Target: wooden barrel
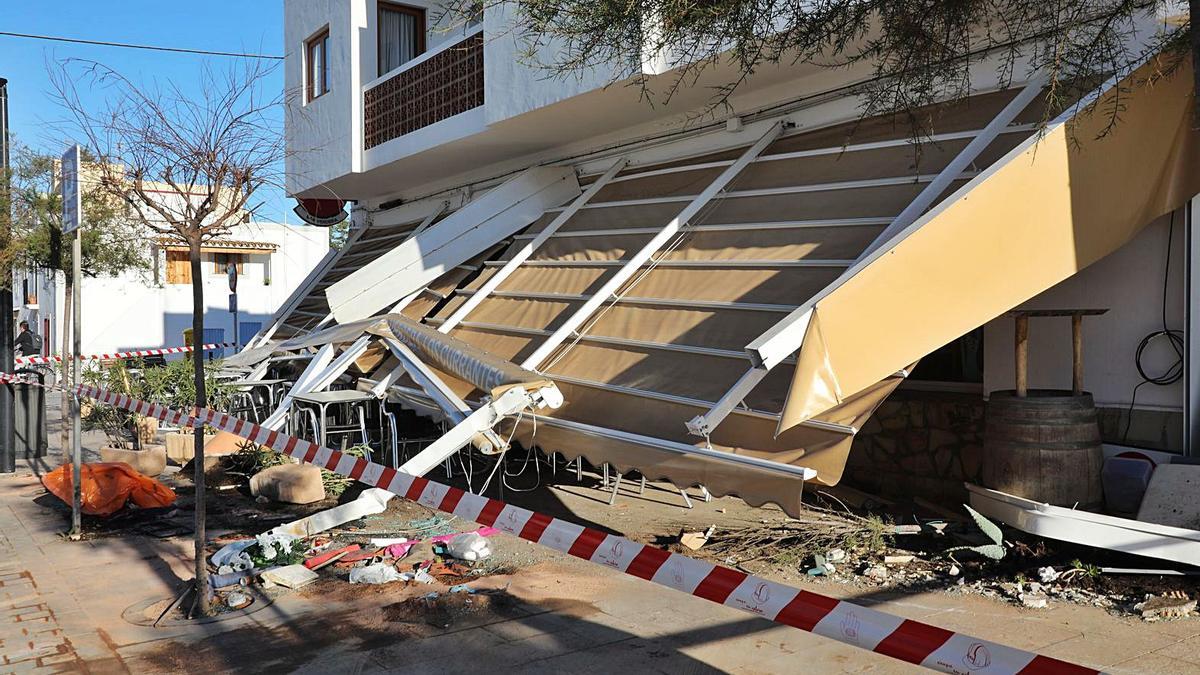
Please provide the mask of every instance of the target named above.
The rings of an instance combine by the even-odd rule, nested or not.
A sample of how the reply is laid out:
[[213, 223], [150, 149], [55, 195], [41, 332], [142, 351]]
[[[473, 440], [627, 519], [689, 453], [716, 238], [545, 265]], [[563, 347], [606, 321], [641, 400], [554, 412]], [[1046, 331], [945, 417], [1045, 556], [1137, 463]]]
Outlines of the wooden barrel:
[[1091, 394], [1073, 395], [1071, 391], [1051, 390], [1029, 390], [1026, 398], [1018, 398], [1014, 391], [1000, 391], [991, 393], [987, 406], [982, 472], [985, 486], [1021, 497], [1067, 507], [1096, 508], [1103, 504], [1101, 473], [1103, 459], [1097, 415]]

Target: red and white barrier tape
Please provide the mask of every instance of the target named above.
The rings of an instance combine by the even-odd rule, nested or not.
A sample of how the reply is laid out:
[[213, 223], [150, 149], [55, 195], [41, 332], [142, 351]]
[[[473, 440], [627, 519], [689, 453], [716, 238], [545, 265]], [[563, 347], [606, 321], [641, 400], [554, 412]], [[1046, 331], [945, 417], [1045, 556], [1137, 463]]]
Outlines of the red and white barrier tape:
[[[197, 421], [413, 501], [626, 574], [854, 646], [942, 672], [1037, 675], [1064, 674], [1095, 674], [1101, 671], [896, 616], [636, 542], [439, 483], [340, 452], [212, 410], [200, 409], [188, 414], [90, 386], [76, 386], [72, 390], [80, 396], [181, 426], [190, 426]], [[0, 374], [0, 379], [18, 379]]]
[[[196, 347], [190, 346], [137, 350], [102, 354], [84, 355], [81, 360], [108, 360], [170, 354], [184, 353], [193, 351]], [[63, 357], [54, 355], [52, 356], [23, 356], [14, 358], [16, 365], [26, 365], [50, 363], [62, 363]], [[201, 351], [237, 346], [233, 343], [211, 343], [200, 346]]]

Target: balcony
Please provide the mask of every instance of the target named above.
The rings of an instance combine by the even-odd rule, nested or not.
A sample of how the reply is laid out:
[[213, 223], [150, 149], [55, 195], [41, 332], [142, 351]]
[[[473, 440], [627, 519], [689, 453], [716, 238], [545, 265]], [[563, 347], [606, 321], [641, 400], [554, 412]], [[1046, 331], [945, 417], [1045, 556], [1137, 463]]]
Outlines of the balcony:
[[459, 41], [427, 52], [392, 72], [364, 87], [364, 148], [369, 149], [409, 133], [480, 106], [484, 104], [484, 48], [482, 27], [477, 27], [470, 35]]

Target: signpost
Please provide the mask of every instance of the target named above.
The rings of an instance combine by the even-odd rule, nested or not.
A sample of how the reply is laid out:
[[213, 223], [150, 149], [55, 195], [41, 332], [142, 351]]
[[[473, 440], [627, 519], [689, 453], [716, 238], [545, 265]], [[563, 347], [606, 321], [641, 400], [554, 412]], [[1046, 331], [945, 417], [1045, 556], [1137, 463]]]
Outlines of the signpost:
[[[74, 145], [62, 155], [62, 175], [61, 186], [63, 202], [62, 234], [74, 234], [72, 245], [72, 285], [74, 293], [72, 319], [72, 353], [70, 385], [80, 384], [81, 328], [81, 264], [82, 252], [80, 227], [82, 223], [80, 146]], [[72, 524], [70, 535], [72, 539], [78, 539], [81, 533], [81, 409], [79, 396], [72, 396]]]
[[235, 353], [241, 350], [241, 345], [239, 337], [239, 324], [237, 294], [237, 265], [233, 262], [228, 262], [226, 268], [228, 279], [230, 292], [229, 299], [229, 310], [233, 317], [233, 342], [235, 346]]

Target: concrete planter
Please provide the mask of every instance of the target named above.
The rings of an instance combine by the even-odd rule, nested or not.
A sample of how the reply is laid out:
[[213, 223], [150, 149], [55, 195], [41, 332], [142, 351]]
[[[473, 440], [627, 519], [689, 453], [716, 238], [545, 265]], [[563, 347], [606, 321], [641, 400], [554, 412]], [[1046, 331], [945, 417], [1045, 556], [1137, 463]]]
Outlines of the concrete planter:
[[155, 477], [159, 475], [165, 470], [167, 462], [167, 455], [166, 446], [161, 444], [144, 445], [138, 450], [108, 445], [101, 447], [99, 451], [101, 462], [123, 462], [142, 474], [151, 477]]
[[[192, 430], [163, 434], [168, 458], [176, 463], [183, 464], [190, 461], [194, 456], [194, 439]], [[206, 435], [205, 446], [206, 465], [210, 463], [211, 459], [236, 453], [246, 441], [236, 436], [223, 432]]]
[[[181, 465], [191, 460], [194, 456], [194, 436], [191, 430], [163, 434], [167, 457], [172, 461]], [[205, 441], [206, 450], [213, 436], [209, 434]]]

